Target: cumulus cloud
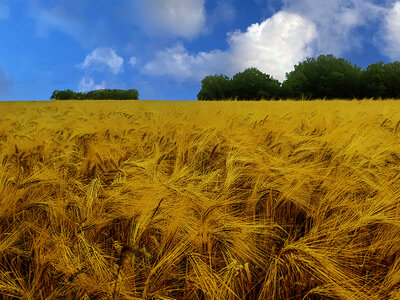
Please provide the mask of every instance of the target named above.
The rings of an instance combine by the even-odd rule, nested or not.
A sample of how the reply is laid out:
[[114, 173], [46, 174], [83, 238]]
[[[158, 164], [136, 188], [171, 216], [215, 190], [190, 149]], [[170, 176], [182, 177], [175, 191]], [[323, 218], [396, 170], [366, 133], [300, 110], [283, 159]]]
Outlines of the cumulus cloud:
[[216, 50], [209, 52], [202, 52], [191, 54], [180, 44], [174, 47], [158, 52], [153, 60], [147, 63], [142, 70], [145, 74], [156, 75], [167, 75], [179, 81], [194, 79], [198, 80], [204, 78], [205, 75], [223, 73], [231, 76], [235, 73], [240, 72], [249, 67], [255, 67], [281, 81], [285, 80], [285, 73], [290, 71], [296, 63], [313, 54], [312, 44], [317, 37], [316, 27], [312, 22], [300, 15], [282, 11], [261, 23], [252, 24], [245, 32], [238, 31], [228, 34], [228, 41], [229, 47], [226, 51]]
[[78, 67], [82, 69], [94, 69], [98, 71], [103, 71], [104, 67], [108, 67], [113, 74], [117, 74], [123, 70], [123, 61], [124, 61], [122, 57], [118, 56], [114, 50], [110, 48], [105, 48], [99, 47], [94, 50], [89, 54], [87, 55], [85, 59]]
[[313, 55], [313, 42], [318, 36], [316, 28], [312, 22], [298, 14], [290, 13], [282, 11], [274, 15], [270, 18], [260, 24], [254, 24], [249, 27], [245, 33], [235, 32], [229, 36], [229, 42], [235, 65], [235, 71], [250, 67], [255, 67], [262, 71], [271, 75], [280, 80], [284, 80], [286, 71], [287, 73], [295, 64], [307, 57]]
[[105, 81], [104, 81], [99, 84], [97, 84], [95, 83], [93, 78], [85, 77], [83, 77], [80, 82], [78, 87], [78, 91], [83, 92], [85, 92], [93, 90], [104, 89], [106, 86]]
[[400, 59], [400, 0], [394, 4], [392, 8], [388, 10], [384, 20], [383, 39], [384, 39], [386, 46], [384, 51], [386, 55], [388, 55], [391, 59], [398, 60]]
[[187, 38], [191, 38], [199, 34], [204, 28], [206, 19], [205, 0], [148, 0], [144, 1], [137, 1], [136, 5], [139, 11], [140, 19], [144, 29], [150, 34], [159, 35], [166, 35], [183, 37]]
[[355, 48], [361, 48], [364, 37], [362, 34], [357, 32], [357, 28], [364, 27], [379, 21], [384, 15], [386, 8], [380, 5], [376, 5], [370, 0], [332, 0], [328, 1], [312, 0], [282, 0], [283, 5], [282, 9], [289, 12], [297, 13], [311, 20], [317, 26], [319, 35], [316, 44], [316, 50], [320, 53], [330, 53], [338, 56]]
[[8, 6], [7, 6], [4, 4], [0, 3], [0, 20], [3, 20], [8, 19], [9, 15], [9, 10]]
[[179, 44], [174, 47], [159, 51], [154, 59], [146, 64], [142, 70], [144, 74], [155, 75], [168, 75], [178, 81], [183, 81], [192, 79], [196, 80], [202, 78], [212, 72], [219, 72], [229, 67], [229, 55], [225, 52], [218, 50], [210, 52], [200, 52], [196, 54], [190, 54], [182, 44]]

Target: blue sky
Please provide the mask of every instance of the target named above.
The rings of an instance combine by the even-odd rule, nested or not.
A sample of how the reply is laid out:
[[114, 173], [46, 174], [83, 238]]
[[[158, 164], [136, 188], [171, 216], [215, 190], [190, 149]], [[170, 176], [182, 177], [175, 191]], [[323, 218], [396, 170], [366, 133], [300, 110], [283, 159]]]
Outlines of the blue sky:
[[400, 1], [345, 0], [283, 0], [277, 1], [259, 0], [97, 0], [0, 0], [0, 100], [48, 100], [53, 90], [73, 89], [78, 92], [102, 88], [138, 89], [142, 100], [194, 100], [201, 87], [201, 79], [210, 74], [224, 74], [231, 76], [249, 67], [255, 67], [281, 81], [285, 80], [285, 74], [293, 69], [294, 65], [308, 57], [316, 57], [321, 54], [331, 54], [342, 57], [363, 68], [378, 61], [389, 62], [400, 60]]

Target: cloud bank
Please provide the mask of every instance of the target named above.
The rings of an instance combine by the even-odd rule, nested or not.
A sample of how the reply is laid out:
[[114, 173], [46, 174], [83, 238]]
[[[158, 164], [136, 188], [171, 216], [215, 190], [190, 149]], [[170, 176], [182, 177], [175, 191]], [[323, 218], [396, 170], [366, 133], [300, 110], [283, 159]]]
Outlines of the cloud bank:
[[312, 44], [317, 37], [317, 31], [315, 26], [312, 22], [298, 14], [281, 11], [263, 22], [254, 24], [247, 28], [246, 32], [237, 31], [228, 34], [228, 41], [229, 47], [226, 51], [218, 50], [191, 54], [180, 44], [174, 47], [165, 49], [157, 53], [155, 58], [143, 67], [142, 72], [152, 75], [167, 75], [178, 81], [193, 80], [199, 80], [210, 74], [224, 73], [231, 76], [235, 73], [242, 71], [246, 68], [255, 67], [279, 80], [284, 80], [286, 74], [296, 63], [313, 54]]
[[400, 2], [396, 2], [391, 9], [389, 9], [385, 17], [384, 23], [383, 34], [383, 38], [385, 42], [385, 49], [384, 51], [387, 56], [394, 60], [400, 60]]
[[246, 68], [255, 67], [261, 71], [273, 75], [276, 79], [283, 80], [286, 74], [295, 64], [307, 57], [313, 55], [313, 42], [318, 36], [316, 28], [314, 24], [306, 18], [298, 14], [281, 11], [260, 24], [254, 24], [247, 28], [246, 33], [236, 32], [229, 35], [229, 43], [235, 67], [235, 71], [241, 71]]
[[[142, 68], [143, 73], [151, 75], [162, 75], [170, 77], [179, 82], [190, 80], [200, 80], [210, 74], [224, 73], [231, 76], [236, 73], [250, 67], [255, 67], [281, 81], [285, 80], [285, 74], [293, 69], [294, 65], [311, 56], [317, 56], [321, 54], [332, 54], [336, 56], [343, 56], [347, 51], [362, 50], [362, 45], [367, 41], [374, 41], [380, 51], [392, 59], [400, 59], [400, 1], [395, 2], [391, 7], [386, 6], [390, 1], [384, 3], [371, 0], [333, 0], [329, 1], [311, 0], [281, 0], [281, 10], [264, 21], [249, 26], [245, 32], [236, 31], [227, 35], [228, 48], [226, 50], [216, 49], [212, 51], [191, 53], [180, 42], [173, 47], [166, 48], [156, 53], [155, 57]], [[257, 0], [267, 6], [269, 1]], [[371, 36], [365, 35], [365, 30], [370, 32]], [[379, 44], [375, 41], [384, 41]]]
[[363, 27], [367, 27], [381, 19], [386, 11], [386, 7], [376, 5], [370, 0], [331, 0], [327, 1], [313, 0], [283, 0], [283, 9], [289, 12], [297, 13], [307, 18], [313, 22], [318, 29], [318, 37], [316, 41], [316, 52], [326, 54], [332, 54], [339, 56], [348, 51], [362, 47], [363, 40], [365, 36], [357, 30]]
[[149, 75], [154, 75], [158, 76], [163, 75], [167, 75], [179, 82], [193, 79], [194, 80], [200, 79], [212, 72], [219, 72], [229, 67], [229, 55], [225, 52], [218, 50], [210, 52], [202, 52], [192, 55], [187, 50], [182, 44], [178, 44], [174, 47], [168, 48], [158, 52], [153, 60], [149, 62], [142, 68], [142, 72]]

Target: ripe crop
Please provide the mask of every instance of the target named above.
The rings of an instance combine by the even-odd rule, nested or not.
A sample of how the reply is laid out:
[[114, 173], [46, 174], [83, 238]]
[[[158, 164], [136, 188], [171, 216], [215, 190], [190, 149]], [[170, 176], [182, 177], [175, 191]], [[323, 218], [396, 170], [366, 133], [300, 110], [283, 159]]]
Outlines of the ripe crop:
[[399, 299], [400, 293], [400, 103], [396, 101], [362, 101], [187, 102], [105, 101], [0, 102], [0, 294], [3, 299], [381, 299]]

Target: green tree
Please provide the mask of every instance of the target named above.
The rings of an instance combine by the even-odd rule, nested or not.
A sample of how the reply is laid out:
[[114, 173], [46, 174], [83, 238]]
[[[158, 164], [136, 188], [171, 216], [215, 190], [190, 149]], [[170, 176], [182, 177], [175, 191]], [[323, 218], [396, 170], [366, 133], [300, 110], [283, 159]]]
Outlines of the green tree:
[[139, 92], [135, 89], [124, 90], [116, 89], [102, 89], [90, 91], [86, 93], [82, 92], [75, 92], [71, 90], [60, 91], [58, 90], [53, 91], [52, 95], [49, 99], [56, 100], [70, 100], [68, 99], [87, 100], [139, 100]]
[[280, 88], [281, 84], [277, 80], [273, 79], [270, 75], [263, 73], [255, 68], [249, 68], [244, 71], [234, 75], [231, 81], [232, 85], [232, 92], [233, 98], [240, 100], [250, 100], [271, 99], [275, 99], [279, 98], [280, 94]]
[[72, 100], [77, 98], [77, 96], [75, 92], [69, 89], [61, 91], [57, 90], [53, 91], [53, 93], [50, 99], [55, 100]]
[[361, 84], [364, 97], [371, 98], [400, 98], [400, 62], [396, 62], [385, 64], [381, 61], [370, 65], [362, 72], [361, 77]]
[[128, 89], [125, 94], [126, 94], [126, 99], [133, 100], [139, 100], [139, 92], [135, 89]]
[[229, 99], [231, 96], [231, 80], [225, 75], [221, 74], [219, 75], [211, 75], [207, 76], [201, 81], [202, 85], [201, 89], [197, 96], [197, 100], [218, 100]]
[[386, 77], [386, 90], [384, 96], [386, 98], [392, 98], [399, 99], [400, 97], [400, 62], [396, 61], [395, 62], [386, 64], [384, 66]]
[[100, 89], [98, 95], [99, 99], [110, 100], [114, 99], [113, 91], [110, 89]]
[[89, 91], [86, 93], [88, 101], [89, 100], [93, 100], [97, 99], [97, 96], [99, 92], [97, 91], [99, 90], [91, 90], [93, 91]]
[[57, 97], [58, 99], [58, 95], [60, 91], [58, 90], [54, 90], [50, 98], [52, 100], [58, 100]]
[[384, 62], [378, 62], [368, 66], [361, 74], [360, 82], [362, 94], [362, 97], [373, 98], [378, 98], [383, 97], [386, 93], [386, 83], [387, 77], [385, 73]]
[[309, 58], [295, 66], [293, 71], [286, 74], [287, 79], [282, 85], [282, 89], [287, 97], [316, 99], [314, 98], [353, 98], [358, 96], [360, 83], [361, 69], [342, 58], [336, 58], [332, 55], [320, 55], [317, 59]]
[[79, 100], [83, 100], [87, 99], [87, 94], [83, 92], [77, 92], [76, 95], [76, 99]]

